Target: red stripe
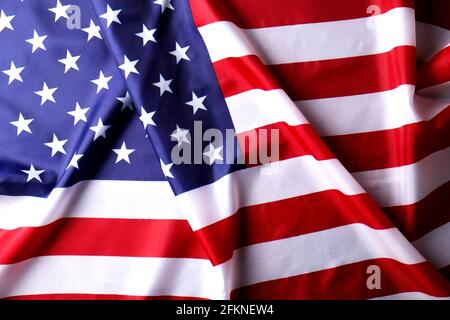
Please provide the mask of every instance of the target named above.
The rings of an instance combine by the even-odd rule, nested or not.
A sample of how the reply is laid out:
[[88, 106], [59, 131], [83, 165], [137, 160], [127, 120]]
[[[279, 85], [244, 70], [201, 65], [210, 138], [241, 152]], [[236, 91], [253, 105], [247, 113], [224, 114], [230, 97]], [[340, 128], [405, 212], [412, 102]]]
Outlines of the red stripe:
[[450, 1], [446, 0], [427, 0], [423, 1], [416, 1], [416, 20], [434, 25], [439, 26], [446, 29], [450, 29], [450, 21], [449, 17], [450, 7]]
[[446, 138], [450, 136], [450, 108], [448, 107], [431, 120], [410, 124], [394, 129], [328, 137], [323, 138], [327, 145], [336, 156], [350, 172], [355, 172], [401, 166], [414, 163], [422, 159], [432, 153], [450, 146], [450, 140]]
[[417, 89], [419, 89], [436, 85], [449, 81], [450, 81], [450, 47], [447, 47], [435, 55], [430, 61], [419, 63], [417, 69]]
[[393, 89], [403, 84], [415, 84], [416, 54], [415, 46], [400, 46], [386, 53], [346, 58], [265, 66], [257, 56], [248, 56], [237, 58], [228, 58], [214, 63], [213, 65], [224, 96], [227, 97], [253, 89], [269, 90], [283, 88], [294, 101], [354, 95], [384, 91]]
[[[372, 0], [368, 1], [360, 0], [347, 0], [341, 5], [330, 4], [330, 0], [312, 0], [308, 1], [290, 0], [279, 0], [275, 1], [259, 0], [229, 0], [225, 1], [205, 0], [190, 0], [191, 8], [195, 22], [198, 27], [211, 23], [219, 21], [231, 21], [241, 28], [256, 28], [297, 24], [332, 21], [361, 18], [368, 17], [375, 13], [383, 13], [397, 7], [409, 7], [413, 8], [414, 4], [412, 0]], [[369, 6], [378, 6], [379, 11], [368, 10]]]
[[15, 263], [33, 257], [51, 255], [81, 255], [114, 256], [159, 257], [182, 258], [207, 258], [202, 248], [193, 233], [187, 221], [183, 220], [157, 220], [123, 219], [75, 218], [63, 218], [48, 225], [37, 227], [27, 227], [10, 230], [0, 230], [0, 243], [2, 244], [0, 252], [0, 264], [6, 264]]
[[225, 97], [233, 96], [233, 95], [254, 89], [272, 90], [281, 88], [281, 87], [267, 68], [257, 56], [252, 55], [236, 58], [229, 58], [218, 61], [213, 64], [218, 81]]
[[5, 298], [4, 300], [208, 300], [201, 298], [193, 297], [171, 296], [136, 296], [126, 295], [104, 294], [38, 294], [36, 295], [24, 295]]
[[[374, 259], [325, 270], [287, 278], [260, 283], [234, 290], [231, 295], [231, 299], [367, 299], [405, 292], [422, 292], [432, 296], [445, 297], [450, 296], [450, 284], [444, 279], [427, 262], [411, 265], [406, 265], [391, 259]], [[370, 290], [367, 286], [367, 280], [369, 276], [366, 269], [372, 265], [380, 266], [381, 288]]]
[[[290, 126], [285, 123], [275, 123], [236, 135], [247, 167], [252, 167], [269, 161], [262, 161], [261, 156], [269, 156], [273, 157], [272, 151], [272, 147], [276, 146], [278, 150], [278, 157], [272, 161], [283, 160], [307, 155], [311, 155], [318, 160], [325, 160], [335, 158], [328, 148], [319, 137], [311, 125], [307, 124], [296, 126]], [[272, 130], [278, 131], [278, 141], [272, 142]], [[267, 137], [265, 142], [261, 137]]]
[[373, 202], [367, 194], [348, 196], [336, 190], [329, 190], [288, 199], [257, 205], [239, 209], [235, 214], [195, 232], [201, 240], [214, 265], [219, 264], [231, 258], [233, 250], [250, 245], [309, 233], [354, 223], [362, 223], [374, 229], [383, 229], [393, 227], [390, 222]]
[[449, 199], [450, 193], [450, 182], [447, 182], [436, 189], [426, 197], [415, 204], [391, 207], [383, 208], [383, 210], [396, 227], [411, 241], [416, 240], [431, 231], [445, 224], [450, 221], [450, 203]]

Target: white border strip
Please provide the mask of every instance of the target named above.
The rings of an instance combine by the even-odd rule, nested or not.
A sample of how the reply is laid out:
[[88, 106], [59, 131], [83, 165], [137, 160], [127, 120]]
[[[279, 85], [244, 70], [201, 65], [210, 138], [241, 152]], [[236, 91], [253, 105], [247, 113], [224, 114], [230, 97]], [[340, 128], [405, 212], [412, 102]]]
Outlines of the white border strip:
[[303, 114], [314, 126], [318, 131], [321, 136], [329, 136], [350, 134], [368, 132], [398, 128], [402, 126], [422, 121], [426, 121], [431, 119], [449, 106], [449, 101], [432, 100], [425, 97], [414, 95], [415, 86], [409, 85], [402, 85], [392, 90], [367, 94], [319, 99], [297, 101], [296, 105]]
[[442, 83], [429, 87], [423, 88], [417, 91], [416, 96], [420, 97], [424, 99], [428, 98], [429, 99], [440, 99], [445, 103], [450, 106], [450, 81], [447, 82]]
[[425, 257], [435, 268], [440, 269], [450, 265], [450, 222], [449, 222], [441, 226], [426, 234], [417, 240], [412, 243]]
[[57, 188], [52, 191], [48, 198], [44, 198], [28, 196], [8, 196], [0, 195], [0, 228], [9, 230], [21, 227], [29, 227], [46, 225], [56, 220], [69, 217], [78, 218], [115, 218], [138, 219], [185, 219], [176, 205], [175, 197], [168, 183], [156, 181], [149, 182], [135, 181], [91, 180], [77, 183], [73, 186], [65, 188]]
[[209, 260], [196, 259], [122, 257], [94, 256], [43, 256], [10, 265], [0, 265], [0, 297], [7, 297], [25, 295], [50, 294], [112, 294], [138, 296], [181, 296], [220, 299], [227, 298], [223, 289], [223, 278], [219, 271], [213, 268]]
[[373, 197], [380, 207], [407, 205], [415, 203], [423, 199], [434, 190], [443, 184], [450, 180], [450, 168], [449, 164], [450, 154], [450, 147], [434, 153], [419, 161], [409, 165], [398, 167], [376, 170], [353, 173], [354, 177], [367, 192], [367, 193]]
[[236, 133], [240, 133], [262, 127], [273, 123], [284, 122], [289, 125], [294, 126], [309, 123], [299, 111], [296, 106], [282, 89], [265, 91], [258, 89], [254, 89], [229, 97], [225, 99], [230, 112]]
[[418, 60], [427, 61], [434, 57], [438, 52], [450, 45], [450, 31], [440, 27], [433, 25], [425, 23], [420, 22], [416, 22], [417, 46], [417, 51], [416, 55]]
[[386, 296], [378, 297], [370, 299], [368, 300], [450, 300], [450, 297], [437, 297], [429, 295], [424, 293], [418, 292], [403, 292], [405, 293], [400, 293]]

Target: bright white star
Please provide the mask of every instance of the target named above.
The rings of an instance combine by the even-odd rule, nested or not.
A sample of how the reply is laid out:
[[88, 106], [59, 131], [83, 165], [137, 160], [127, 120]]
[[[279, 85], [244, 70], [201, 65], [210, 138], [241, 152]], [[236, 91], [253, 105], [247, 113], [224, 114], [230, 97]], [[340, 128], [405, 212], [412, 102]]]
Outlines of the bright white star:
[[149, 42], [147, 41], [157, 42], [155, 38], [154, 37], [154, 33], [155, 33], [157, 29], [151, 29], [149, 30], [144, 24], [142, 32], [134, 34], [137, 36], [142, 38], [143, 40], [143, 46], [144, 46]]
[[79, 154], [75, 153], [66, 168], [67, 171], [70, 167], [73, 167], [77, 169], [79, 169], [78, 161], [83, 157], [83, 154]]
[[123, 64], [118, 67], [123, 70], [125, 75], [126, 80], [130, 74], [131, 73], [139, 74], [139, 73], [135, 66], [140, 61], [138, 60], [130, 61], [126, 55], [124, 55], [124, 60]]
[[170, 87], [170, 85], [172, 81], [171, 79], [167, 80], [165, 80], [163, 76], [161, 74], [159, 75], [160, 81], [152, 84], [155, 86], [160, 88], [160, 96], [162, 96], [166, 91], [172, 93], [173, 93]]
[[97, 138], [101, 137], [106, 138], [106, 131], [112, 126], [108, 125], [104, 125], [102, 120], [101, 117], [98, 121], [97, 126], [93, 126], [89, 129], [95, 133], [93, 141], [94, 139], [94, 142]]
[[136, 150], [134, 149], [127, 149], [126, 144], [124, 141], [120, 149], [113, 149], [113, 152], [117, 154], [117, 158], [115, 163], [117, 163], [123, 160], [124, 161], [130, 164], [129, 154], [130, 155]]
[[50, 101], [54, 103], [55, 103], [55, 99], [54, 99], [53, 95], [57, 89], [56, 87], [54, 88], [49, 88], [46, 83], [47, 82], [44, 82], [42, 90], [34, 92], [38, 95], [41, 96], [41, 107], [46, 101]]
[[14, 18], [15, 17], [14, 15], [8, 16], [5, 14], [3, 10], [1, 10], [0, 15], [0, 32], [1, 32], [6, 28], [11, 29], [9, 30], [14, 30], [11, 24], [11, 22]]
[[126, 93], [124, 97], [119, 97], [116, 99], [123, 103], [122, 104], [121, 111], [122, 111], [127, 108], [133, 110], [132, 101], [130, 95], [128, 91], [126, 91]]
[[95, 24], [91, 18], [89, 27], [85, 28], [82, 29], [82, 31], [86, 32], [88, 36], [87, 42], [88, 42], [94, 37], [101, 39], [102, 39], [100, 32], [100, 26], [95, 25]]
[[122, 23], [118, 17], [118, 16], [121, 11], [121, 9], [117, 10], [112, 10], [108, 4], [107, 7], [107, 11], [103, 14], [99, 16], [107, 21], [107, 27], [108, 29], [113, 22], [120, 24]]
[[69, 50], [67, 50], [66, 53], [66, 58], [58, 60], [61, 63], [65, 65], [65, 73], [67, 73], [70, 69], [74, 69], [79, 71], [79, 69], [76, 63], [79, 60], [80, 56], [81, 55], [76, 56], [72, 56]]
[[13, 121], [9, 123], [16, 127], [17, 127], [17, 136], [18, 136], [24, 131], [29, 132], [27, 133], [32, 133], [29, 127], [30, 123], [35, 119], [25, 119], [22, 114], [23, 113], [19, 113], [19, 118], [17, 121]]
[[34, 179], [35, 179], [42, 183], [42, 181], [40, 175], [46, 170], [36, 170], [32, 163], [29, 170], [21, 170], [22, 172], [28, 174], [26, 183], [27, 182], [28, 182]]
[[47, 35], [41, 36], [39, 36], [35, 29], [33, 35], [33, 38], [27, 39], [26, 42], [30, 43], [32, 46], [32, 53], [34, 53], [37, 49], [41, 49], [45, 51], [46, 49], [45, 44], [44, 46], [44, 41], [47, 37]]
[[193, 107], [193, 112], [194, 116], [195, 114], [199, 109], [206, 110], [207, 110], [203, 103], [207, 96], [197, 97], [197, 96], [193, 91], [192, 94], [192, 100], [185, 103], [188, 105], [192, 107]]
[[174, 178], [173, 174], [170, 171], [173, 165], [173, 163], [170, 163], [166, 165], [162, 160], [160, 160], [160, 164], [164, 175], [169, 178]]
[[4, 70], [3, 73], [9, 76], [9, 80], [8, 84], [10, 84], [15, 80], [19, 80], [17, 81], [23, 82], [23, 80], [20, 74], [24, 69], [26, 67], [21, 67], [17, 68], [14, 63], [15, 62], [11, 61], [11, 65], [9, 70]]
[[172, 0], [155, 0], [154, 3], [161, 6], [161, 13], [163, 13], [164, 12], [166, 8], [173, 10], [174, 10], [174, 8], [171, 3]]
[[56, 7], [47, 9], [55, 14], [55, 22], [59, 20], [62, 17], [68, 19], [68, 16], [66, 11], [72, 6], [70, 5], [65, 5], [63, 6], [60, 2], [60, 0], [57, 0], [57, 2]]
[[52, 142], [44, 143], [44, 145], [52, 149], [51, 157], [52, 155], [52, 157], [59, 152], [63, 154], [66, 154], [66, 152], [64, 149], [64, 145], [66, 144], [68, 140], [59, 140], [55, 133], [54, 135], [53, 133], [53, 140]]
[[85, 108], [81, 108], [78, 102], [76, 102], [76, 105], [74, 110], [72, 111], [66, 112], [70, 115], [74, 117], [74, 126], [80, 121], [87, 122], [86, 113], [88, 112], [89, 108], [90, 107]]
[[112, 76], [105, 77], [105, 76], [102, 71], [100, 71], [99, 76], [99, 78], [90, 81], [93, 83], [96, 85], [97, 85], [97, 93], [98, 93], [103, 89], [109, 90], [108, 82], [112, 79]]
[[190, 61], [190, 59], [187, 55], [186, 53], [190, 46], [182, 47], [176, 42], [176, 47], [174, 51], [169, 52], [170, 54], [175, 56], [176, 58], [176, 63], [178, 64], [182, 59]]

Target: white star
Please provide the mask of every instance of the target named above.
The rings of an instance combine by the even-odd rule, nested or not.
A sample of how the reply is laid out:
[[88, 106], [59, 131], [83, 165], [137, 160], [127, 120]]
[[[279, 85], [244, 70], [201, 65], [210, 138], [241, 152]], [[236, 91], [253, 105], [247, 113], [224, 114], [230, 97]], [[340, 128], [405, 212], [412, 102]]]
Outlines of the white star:
[[79, 69], [76, 63], [79, 60], [80, 56], [81, 55], [76, 56], [72, 56], [69, 50], [67, 50], [66, 53], [66, 58], [58, 60], [61, 63], [65, 65], [65, 73], [67, 73], [70, 69], [74, 69], [79, 71]]
[[72, 111], [66, 112], [70, 115], [74, 117], [74, 126], [80, 121], [87, 122], [86, 113], [88, 112], [89, 108], [90, 107], [85, 108], [81, 108], [78, 102], [76, 102], [76, 105], [74, 110]]
[[31, 133], [32, 133], [29, 127], [30, 123], [35, 119], [24, 119], [22, 113], [19, 113], [19, 118], [17, 121], [13, 121], [9, 123], [16, 127], [17, 127], [17, 136], [18, 136], [24, 131]]
[[157, 0], [153, 2], [161, 6], [161, 10], [162, 14], [164, 12], [166, 8], [168, 8], [172, 10], [174, 10], [174, 8], [171, 3], [171, 0]]
[[101, 136], [101, 137], [106, 138], [106, 130], [110, 128], [112, 126], [108, 125], [104, 125], [101, 118], [98, 121], [98, 122], [97, 126], [90, 127], [90, 130], [94, 132], [95, 132], [94, 141]]
[[31, 44], [32, 44], [32, 53], [33, 53], [39, 48], [43, 50], [46, 50], [46, 48], [43, 42], [47, 37], [47, 35], [41, 36], [39, 36], [35, 29], [34, 32], [33, 38], [28, 39], [25, 41]]
[[19, 80], [17, 81], [23, 82], [23, 80], [20, 74], [23, 71], [24, 67], [16, 68], [16, 67], [13, 61], [11, 61], [11, 65], [9, 70], [4, 70], [3, 73], [9, 76], [9, 80], [8, 84], [10, 84], [15, 80]]
[[121, 9], [117, 10], [112, 10], [108, 4], [107, 7], [107, 11], [103, 14], [99, 16], [107, 21], [107, 28], [109, 28], [112, 22], [115, 22], [121, 24], [121, 22], [118, 17], [118, 15], [121, 11]]
[[140, 61], [138, 60], [130, 61], [126, 55], [124, 55], [124, 63], [118, 67], [124, 71], [125, 76], [126, 80], [130, 74], [131, 73], [139, 74], [139, 73], [135, 66]]
[[43, 87], [43, 89], [34, 93], [40, 96], [41, 96], [41, 107], [46, 101], [50, 101], [55, 103], [55, 100], [53, 96], [54, 92], [58, 89], [56, 87], [54, 88], [49, 88], [46, 83], [47, 82], [44, 82]]
[[174, 51], [169, 52], [170, 54], [175, 56], [176, 58], [176, 63], [178, 64], [182, 59], [190, 61], [190, 59], [187, 55], [186, 53], [190, 46], [182, 47], [176, 42], [176, 47]]
[[193, 107], [193, 111], [194, 115], [198, 110], [199, 109], [207, 110], [203, 103], [207, 96], [200, 97], [200, 98], [196, 96], [196, 95], [193, 91], [192, 93], [192, 100], [188, 102], [186, 102], [186, 104]]
[[170, 178], [174, 178], [174, 177], [170, 171], [173, 165], [173, 163], [165, 164], [160, 158], [160, 163], [164, 176]]
[[83, 157], [83, 154], [79, 154], [75, 153], [66, 168], [67, 171], [70, 167], [73, 167], [77, 169], [79, 169], [78, 161]]
[[178, 144], [178, 146], [181, 146], [183, 142], [190, 144], [189, 135], [189, 130], [180, 128], [177, 124], [176, 126], [176, 131], [175, 129], [171, 135], [172, 139], [173, 137], [172, 141], [174, 141], [176, 140]]
[[132, 103], [132, 101], [130, 95], [128, 91], [126, 91], [126, 93], [124, 97], [119, 97], [116, 99], [122, 102], [122, 104], [121, 111], [122, 111], [126, 108], [133, 110]]
[[119, 149], [113, 149], [113, 152], [117, 154], [117, 158], [115, 162], [116, 163], [120, 162], [122, 160], [130, 164], [129, 155], [135, 151], [135, 149], [127, 149], [125, 142], [123, 142], [121, 148]]
[[62, 17], [68, 19], [68, 16], [66, 11], [70, 8], [71, 5], [66, 5], [62, 6], [60, 2], [60, 0], [57, 0], [57, 4], [56, 7], [47, 9], [55, 14], [55, 22], [57, 21]]
[[4, 30], [4, 28], [7, 28], [11, 30], [14, 30], [11, 24], [12, 19], [16, 16], [15, 15], [7, 16], [6, 15], [3, 10], [1, 10], [0, 15], [0, 32]]
[[46, 170], [36, 170], [33, 165], [32, 163], [29, 170], [20, 170], [23, 172], [27, 174], [28, 175], [26, 183], [27, 182], [28, 182], [34, 179], [35, 179], [42, 183], [42, 181], [40, 175]]
[[128, 109], [133, 110], [133, 103], [131, 100], [130, 94], [127, 90], [127, 92], [125, 92], [125, 97], [119, 97], [115, 99], [120, 100], [118, 101], [122, 102], [122, 108], [119, 110], [122, 111], [128, 108]]
[[108, 83], [112, 78], [112, 76], [106, 77], [105, 76], [102, 71], [100, 71], [98, 79], [91, 80], [91, 82], [97, 85], [97, 93], [98, 93], [103, 89], [109, 89]]
[[95, 24], [91, 18], [89, 27], [81, 29], [88, 34], [88, 37], [87, 42], [88, 42], [94, 37], [101, 39], [102, 39], [100, 32], [100, 26], [95, 25]]
[[154, 37], [154, 33], [155, 33], [157, 29], [150, 29], [150, 30], [144, 25], [143, 24], [143, 29], [141, 33], [136, 33], [135, 35], [142, 38], [143, 40], [143, 46], [145, 46], [146, 45], [148, 41], [157, 42], [155, 38]]
[[173, 81], [171, 79], [167, 80], [166, 81], [160, 73], [159, 78], [160, 76], [160, 80], [159, 82], [153, 83], [153, 85], [160, 88], [160, 96], [162, 96], [166, 91], [172, 93], [173, 93], [170, 87], [170, 83]]
[[150, 125], [156, 126], [155, 122], [152, 119], [155, 113], [156, 112], [151, 112], [147, 113], [143, 107], [141, 107], [141, 115], [139, 118], [143, 125], [145, 130], [147, 126]]
[[223, 158], [221, 154], [220, 154], [223, 148], [224, 147], [221, 147], [215, 148], [211, 142], [206, 149], [208, 151], [206, 151], [202, 154], [207, 157], [209, 161], [208, 164], [211, 165], [217, 160], [223, 160]]
[[66, 154], [66, 151], [64, 150], [64, 146], [67, 142], [69, 140], [59, 140], [55, 134], [53, 134], [53, 141], [51, 142], [45, 143], [43, 144], [52, 149], [52, 152], [51, 156], [53, 157], [56, 153], [60, 152], [61, 153]]

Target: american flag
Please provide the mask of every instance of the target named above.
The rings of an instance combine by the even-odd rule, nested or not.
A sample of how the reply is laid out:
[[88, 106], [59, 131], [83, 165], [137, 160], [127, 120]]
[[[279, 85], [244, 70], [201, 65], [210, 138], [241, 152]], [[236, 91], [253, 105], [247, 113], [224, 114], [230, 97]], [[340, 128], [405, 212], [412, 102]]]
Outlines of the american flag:
[[[0, 11], [0, 297], [15, 299], [354, 299], [437, 299], [450, 297], [450, 107], [449, 1], [375, 0], [113, 0], [1, 0]], [[276, 130], [278, 140], [266, 140], [269, 149], [278, 142], [277, 161], [248, 161], [264, 147], [248, 148], [249, 136]], [[176, 162], [174, 150], [185, 159], [198, 156], [199, 163]], [[197, 141], [198, 124], [203, 138], [213, 131], [217, 135]], [[229, 149], [217, 134], [228, 137], [233, 146]]]

